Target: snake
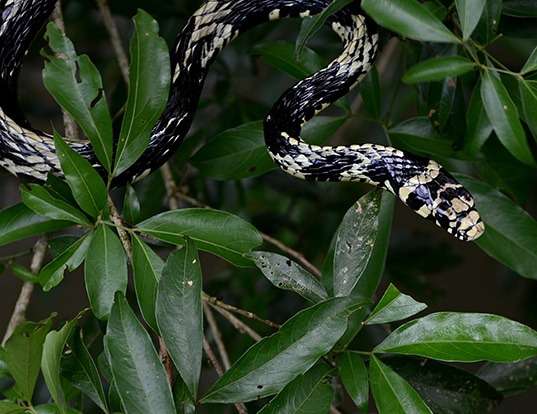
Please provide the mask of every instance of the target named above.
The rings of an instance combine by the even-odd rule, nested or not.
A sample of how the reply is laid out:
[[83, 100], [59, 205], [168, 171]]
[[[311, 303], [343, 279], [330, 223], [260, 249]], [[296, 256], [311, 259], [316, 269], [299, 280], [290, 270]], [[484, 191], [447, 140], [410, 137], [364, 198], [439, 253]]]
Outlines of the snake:
[[[327, 18], [326, 23], [340, 38], [343, 45], [341, 53], [325, 67], [291, 87], [278, 99], [264, 120], [264, 136], [267, 150], [273, 160], [285, 173], [302, 180], [328, 182], [363, 182], [383, 189], [392, 193], [417, 214], [431, 221], [459, 240], [474, 241], [484, 233], [485, 226], [476, 208], [474, 198], [440, 163], [392, 147], [369, 143], [343, 146], [328, 146], [310, 145], [301, 138], [302, 127], [317, 114], [346, 95], [361, 82], [374, 65], [379, 47], [380, 27], [362, 11], [358, 1], [353, 1]], [[165, 110], [153, 129], [149, 145], [137, 162], [115, 180], [119, 184], [137, 181], [163, 165], [181, 145], [188, 133], [194, 118], [208, 71], [222, 49], [243, 32], [261, 24], [285, 18], [305, 18], [321, 14], [333, 0], [210, 0], [203, 3], [180, 30], [170, 56], [172, 65], [170, 95]], [[51, 174], [62, 176], [60, 164], [51, 135], [31, 127], [17, 103], [17, 80], [24, 58], [32, 42], [53, 12], [56, 0], [0, 0], [0, 165], [15, 175], [43, 181]], [[88, 141], [69, 141], [70, 146], [98, 168], [98, 161]]]

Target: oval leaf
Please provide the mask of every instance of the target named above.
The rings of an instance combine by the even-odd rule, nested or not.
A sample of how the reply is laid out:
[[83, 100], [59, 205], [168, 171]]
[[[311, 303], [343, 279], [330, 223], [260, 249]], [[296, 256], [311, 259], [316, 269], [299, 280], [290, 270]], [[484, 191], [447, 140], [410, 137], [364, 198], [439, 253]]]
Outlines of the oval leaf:
[[101, 76], [95, 66], [86, 55], [78, 56], [71, 41], [65, 35], [54, 23], [49, 23], [45, 36], [54, 55], [48, 55], [45, 51], [41, 52], [46, 58], [45, 67], [43, 71], [43, 80], [46, 88], [60, 106], [73, 117], [90, 141], [97, 157], [107, 171], [111, 171], [112, 165], [113, 140], [112, 121], [103, 88]]
[[373, 355], [370, 361], [370, 379], [372, 392], [379, 412], [381, 414], [404, 414], [408, 413], [423, 414], [432, 414], [432, 412], [416, 391], [401, 377], [390, 368]]
[[328, 298], [328, 295], [322, 285], [314, 276], [297, 264], [286, 257], [274, 253], [266, 252], [255, 252], [248, 256], [253, 259], [256, 265], [270, 282], [275, 286], [281, 289], [289, 290], [297, 293], [306, 299], [315, 303]]
[[362, 411], [367, 412], [367, 410], [369, 399], [369, 384], [367, 368], [362, 357], [357, 353], [346, 351], [338, 357], [337, 364], [339, 375], [345, 389], [357, 407]]
[[537, 221], [509, 198], [488, 184], [463, 175], [456, 175], [457, 179], [474, 195], [486, 228], [485, 234], [475, 243], [489, 255], [518, 273], [522, 276], [533, 279], [537, 279], [537, 269], [535, 265], [537, 261]]
[[380, 344], [375, 348], [374, 352], [384, 352], [420, 356], [450, 362], [474, 362], [481, 361], [504, 362], [511, 362], [528, 358], [537, 355], [537, 332], [526, 326], [499, 316], [484, 314], [456, 313], [444, 312], [432, 314], [422, 318], [408, 322], [394, 331]]
[[157, 294], [157, 288], [161, 275], [164, 264], [163, 260], [145, 243], [139, 237], [135, 236], [132, 238], [133, 260], [133, 269], [135, 289], [138, 303], [144, 319], [155, 332], [159, 332], [155, 315], [155, 305]]
[[485, 110], [490, 121], [501, 142], [515, 158], [528, 165], [536, 165], [527, 141], [525, 133], [519, 118], [519, 112], [513, 101], [509, 95], [508, 91], [501, 81], [499, 77], [487, 70], [483, 74], [481, 81], [481, 94]]
[[56, 133], [54, 135], [54, 141], [58, 157], [67, 182], [72, 191], [73, 195], [77, 202], [84, 211], [95, 219], [107, 205], [107, 192], [106, 187], [101, 177], [88, 161], [75, 151]]
[[138, 159], [148, 146], [153, 128], [164, 110], [168, 100], [171, 78], [171, 68], [169, 51], [166, 42], [158, 34], [159, 30], [158, 23], [144, 11], [140, 10], [134, 18], [135, 32], [130, 45], [130, 54], [131, 58], [129, 76], [129, 91], [116, 154], [116, 163], [113, 175], [117, 176], [126, 170]]
[[388, 323], [405, 319], [418, 313], [427, 308], [427, 305], [416, 301], [411, 297], [402, 293], [391, 283], [379, 302], [369, 316], [365, 323], [370, 325]]
[[297, 314], [284, 324], [278, 332], [271, 336], [263, 339], [248, 350], [211, 388], [202, 400], [204, 402], [230, 402], [249, 401], [272, 395], [279, 392], [291, 381], [308, 370], [324, 355], [329, 352], [336, 342], [344, 333], [347, 327], [348, 309], [352, 302], [351, 298], [339, 298], [320, 303]]
[[468, 40], [479, 22], [486, 4], [487, 0], [455, 0], [456, 5], [459, 18], [462, 27], [463, 35], [463, 40]]
[[114, 301], [114, 296], [116, 292], [126, 292], [128, 275], [126, 254], [120, 241], [116, 234], [107, 226], [102, 224], [97, 227], [95, 232], [88, 251], [85, 263], [85, 282], [89, 300], [92, 310], [96, 317], [100, 319], [104, 319], [108, 317]]
[[411, 39], [434, 42], [458, 43], [459, 41], [428, 8], [415, 0], [362, 0], [362, 8], [379, 24], [384, 27]]
[[151, 338], [136, 317], [122, 294], [118, 292], [111, 312], [106, 335], [104, 339], [105, 350], [110, 364], [114, 382], [120, 397], [123, 408], [127, 414], [145, 414], [149, 413], [170, 414], [176, 413], [170, 385], [167, 379], [165, 370], [153, 345]]
[[252, 262], [242, 256], [262, 244], [262, 239], [258, 231], [249, 223], [238, 217], [226, 212], [209, 209], [197, 209], [184, 209], [166, 212], [151, 218], [139, 224], [137, 228], [143, 232], [158, 239], [172, 244], [183, 245], [186, 236], [195, 241], [199, 249], [213, 253], [225, 259], [238, 266], [249, 266]]
[[184, 248], [170, 255], [162, 272], [162, 277], [159, 282], [156, 306], [156, 316], [159, 330], [174, 363], [188, 389], [194, 402], [197, 397], [198, 384], [201, 371], [203, 350], [202, 274], [197, 251], [193, 242], [187, 238]]
[[283, 390], [258, 412], [258, 414], [324, 414], [328, 412], [334, 395], [334, 391], [329, 383], [325, 381], [326, 376], [332, 371], [331, 367], [324, 363], [319, 363], [303, 375], [301, 375], [286, 386]]
[[440, 57], [427, 60], [419, 63], [410, 68], [404, 75], [403, 80], [405, 83], [410, 84], [433, 81], [443, 81], [449, 77], [453, 78], [476, 69], [475, 64], [466, 58], [459, 56], [450, 56], [448, 57]]
[[72, 223], [64, 221], [51, 220], [45, 217], [37, 215], [22, 203], [0, 211], [0, 246], [15, 242], [16, 241], [50, 232], [56, 231], [73, 225]]

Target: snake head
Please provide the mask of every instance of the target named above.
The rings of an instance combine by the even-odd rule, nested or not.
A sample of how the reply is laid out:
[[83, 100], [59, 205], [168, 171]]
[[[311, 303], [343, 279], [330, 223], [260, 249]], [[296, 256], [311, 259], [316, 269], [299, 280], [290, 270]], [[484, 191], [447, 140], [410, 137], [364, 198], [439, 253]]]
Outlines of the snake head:
[[423, 217], [430, 220], [457, 238], [463, 241], [473, 241], [482, 236], [485, 230], [485, 226], [475, 206], [475, 201], [471, 194], [435, 161], [430, 161], [420, 174], [409, 178], [400, 186], [397, 194], [403, 202]]

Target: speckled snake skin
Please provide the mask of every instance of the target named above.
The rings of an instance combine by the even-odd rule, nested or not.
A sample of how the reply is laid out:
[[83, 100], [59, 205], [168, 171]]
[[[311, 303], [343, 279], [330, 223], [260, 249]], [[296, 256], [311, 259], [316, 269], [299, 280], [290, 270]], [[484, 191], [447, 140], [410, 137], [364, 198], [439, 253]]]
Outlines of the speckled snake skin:
[[[315, 181], [360, 181], [384, 188], [397, 196], [414, 211], [433, 222], [461, 240], [474, 240], [484, 232], [484, 226], [475, 208], [473, 197], [437, 163], [408, 154], [393, 148], [370, 144], [332, 147], [309, 145], [300, 139], [301, 127], [313, 116], [346, 94], [366, 75], [374, 61], [378, 44], [378, 35], [375, 24], [362, 15], [356, 1], [328, 19], [328, 23], [344, 42], [343, 53], [327, 67], [295, 85], [282, 96], [265, 119], [265, 137], [269, 154], [285, 172], [297, 178]], [[172, 54], [173, 84], [167, 108], [153, 131], [150, 145], [138, 162], [116, 180], [118, 184], [139, 179], [160, 166], [173, 154], [187, 134], [192, 122], [209, 66], [224, 47], [242, 32], [267, 21], [288, 17], [305, 17], [320, 13], [332, 0], [220, 0], [206, 2], [190, 19], [179, 35]], [[51, 137], [47, 134], [32, 129], [17, 106], [16, 85], [19, 70], [30, 43], [51, 14], [56, 0], [0, 0], [0, 165], [14, 174], [44, 180], [49, 173], [61, 174]], [[99, 164], [87, 142], [72, 142], [72, 146], [94, 164]]]

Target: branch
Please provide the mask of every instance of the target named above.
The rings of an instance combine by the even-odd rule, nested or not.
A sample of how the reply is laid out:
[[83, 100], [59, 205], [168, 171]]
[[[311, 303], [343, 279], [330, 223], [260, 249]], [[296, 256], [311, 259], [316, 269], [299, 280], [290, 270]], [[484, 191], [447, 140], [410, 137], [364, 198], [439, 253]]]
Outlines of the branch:
[[225, 319], [229, 321], [234, 328], [241, 333], [250, 336], [253, 340], [257, 342], [263, 338], [259, 334], [247, 325], [237, 318], [231, 313], [222, 308], [212, 305], [215, 310], [222, 315]]
[[[9, 338], [10, 338], [17, 326], [24, 322], [27, 309], [31, 300], [32, 294], [34, 290], [34, 284], [30, 282], [25, 282], [22, 287], [7, 328], [2, 343], [3, 347]], [[47, 243], [46, 238], [42, 238], [34, 245], [34, 252], [31, 263], [30, 270], [34, 275], [38, 274], [43, 264], [47, 248]]]
[[222, 339], [222, 336], [217, 323], [210, 307], [206, 302], [203, 306], [204, 310], [204, 313], [212, 333], [220, 355], [222, 361], [224, 366], [225, 370], [229, 369], [231, 365], [228, 354]]
[[[223, 375], [224, 371], [218, 360], [207, 339], [204, 336], [203, 343], [203, 348], [210, 363], [215, 369], [215, 370], [220, 378]], [[234, 405], [236, 409], [239, 414], [247, 414], [248, 412], [246, 408], [243, 403], [235, 403]]]

